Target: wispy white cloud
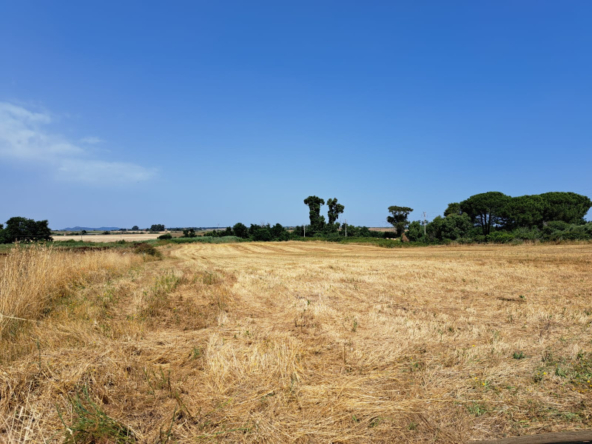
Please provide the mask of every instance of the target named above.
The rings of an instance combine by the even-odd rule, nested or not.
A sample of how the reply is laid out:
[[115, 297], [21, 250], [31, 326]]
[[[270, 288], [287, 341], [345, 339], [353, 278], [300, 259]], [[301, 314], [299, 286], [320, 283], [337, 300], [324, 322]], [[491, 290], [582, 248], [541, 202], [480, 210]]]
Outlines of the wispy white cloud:
[[[97, 158], [93, 155], [94, 151], [84, 148], [60, 135], [55, 132], [51, 132], [52, 118], [50, 114], [45, 112], [34, 112], [23, 107], [0, 101], [0, 158], [30, 164], [40, 164], [51, 169], [55, 174], [56, 178], [61, 180], [94, 184], [101, 183], [107, 184], [146, 181], [155, 176], [155, 170], [131, 163], [115, 162]], [[84, 144], [96, 144], [103, 141], [97, 137], [87, 137], [79, 141]]]
[[81, 143], [90, 144], [98, 144], [104, 142], [101, 138], [96, 137], [92, 136], [88, 136], [81, 139], [80, 140]]
[[98, 183], [108, 179], [111, 183], [134, 182], [144, 181], [153, 177], [153, 172], [141, 166], [132, 163], [114, 162], [108, 162], [99, 160], [77, 159], [64, 159], [59, 166], [58, 171], [59, 175], [65, 180], [89, 183]]

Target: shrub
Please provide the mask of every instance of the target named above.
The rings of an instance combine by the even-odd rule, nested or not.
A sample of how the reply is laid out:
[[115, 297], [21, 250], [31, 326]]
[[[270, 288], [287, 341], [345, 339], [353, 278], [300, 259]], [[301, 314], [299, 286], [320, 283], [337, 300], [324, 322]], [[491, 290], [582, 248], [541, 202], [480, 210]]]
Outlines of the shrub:
[[134, 252], [137, 254], [146, 254], [151, 256], [158, 257], [160, 256], [160, 252], [153, 246], [149, 244], [145, 243], [138, 243], [134, 245]]
[[512, 233], [515, 239], [526, 240], [537, 240], [542, 238], [542, 232], [536, 227], [531, 229], [527, 228], [519, 228], [513, 231]]
[[172, 239], [172, 235], [170, 233], [166, 233], [166, 234], [161, 235], [156, 239], [167, 240]]
[[508, 243], [514, 240], [514, 236], [510, 233], [504, 232], [493, 232], [487, 236], [487, 240], [488, 242], [499, 243]]
[[183, 232], [183, 237], [188, 238], [193, 238], [197, 236], [194, 229], [192, 228], [188, 229], [184, 229]]
[[545, 226], [554, 231], [563, 231], [569, 228], [570, 226], [571, 225], [563, 221], [551, 221], [546, 224], [547, 225]]

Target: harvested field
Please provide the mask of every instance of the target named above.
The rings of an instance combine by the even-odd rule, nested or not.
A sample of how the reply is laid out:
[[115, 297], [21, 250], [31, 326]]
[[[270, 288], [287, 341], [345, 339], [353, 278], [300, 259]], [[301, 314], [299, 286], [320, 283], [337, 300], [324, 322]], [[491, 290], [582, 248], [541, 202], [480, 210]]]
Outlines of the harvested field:
[[369, 230], [372, 231], [391, 232], [396, 232], [396, 230], [394, 227], [390, 226], [388, 227], [370, 227]]
[[74, 288], [36, 314], [36, 320], [2, 338], [4, 350], [26, 350], [0, 362], [0, 441], [59, 442], [76, 436], [82, 442], [401, 442], [454, 442], [591, 428], [592, 381], [592, 245], [481, 246], [384, 249], [369, 246], [287, 242], [281, 243], [199, 244], [162, 246], [164, 261], [123, 263], [119, 272]]
[[156, 239], [163, 233], [144, 233], [142, 234], [116, 234], [104, 235], [100, 234], [94, 235], [67, 235], [63, 236], [61, 235], [53, 237], [54, 241], [66, 241], [71, 240], [89, 242], [114, 242], [124, 240], [130, 242], [151, 240]]

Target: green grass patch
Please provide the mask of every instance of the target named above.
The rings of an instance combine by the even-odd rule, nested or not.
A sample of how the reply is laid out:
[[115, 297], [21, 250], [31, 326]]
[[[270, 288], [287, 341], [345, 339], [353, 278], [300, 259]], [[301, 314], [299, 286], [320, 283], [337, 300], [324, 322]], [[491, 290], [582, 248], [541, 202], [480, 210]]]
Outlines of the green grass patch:
[[112, 443], [125, 444], [137, 442], [132, 430], [118, 421], [110, 417], [90, 398], [87, 387], [84, 387], [81, 393], [77, 393], [75, 397], [70, 399], [74, 416], [73, 424], [68, 425], [66, 424], [61, 413], [58, 408], [58, 413], [65, 428], [65, 443]]

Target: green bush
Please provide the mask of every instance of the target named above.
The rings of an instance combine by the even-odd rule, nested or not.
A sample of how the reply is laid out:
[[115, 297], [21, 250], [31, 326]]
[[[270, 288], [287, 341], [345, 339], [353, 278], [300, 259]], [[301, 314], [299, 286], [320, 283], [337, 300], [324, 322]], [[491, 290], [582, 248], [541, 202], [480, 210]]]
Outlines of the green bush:
[[519, 228], [513, 231], [512, 233], [515, 239], [524, 240], [538, 240], [542, 238], [543, 234], [537, 227], [531, 229], [527, 228]]
[[159, 235], [157, 239], [165, 240], [169, 240], [172, 239], [172, 235], [169, 233], [165, 233], [167, 234]]
[[134, 245], [134, 252], [137, 254], [146, 254], [155, 257], [160, 257], [161, 255], [159, 251], [153, 246], [147, 243], [137, 243], [135, 244]]
[[551, 221], [546, 224], [547, 225], [545, 226], [554, 231], [562, 231], [567, 230], [570, 226], [571, 225], [563, 221]]
[[499, 243], [508, 243], [513, 242], [514, 238], [513, 234], [505, 232], [492, 232], [487, 236], [487, 240], [488, 242]]

